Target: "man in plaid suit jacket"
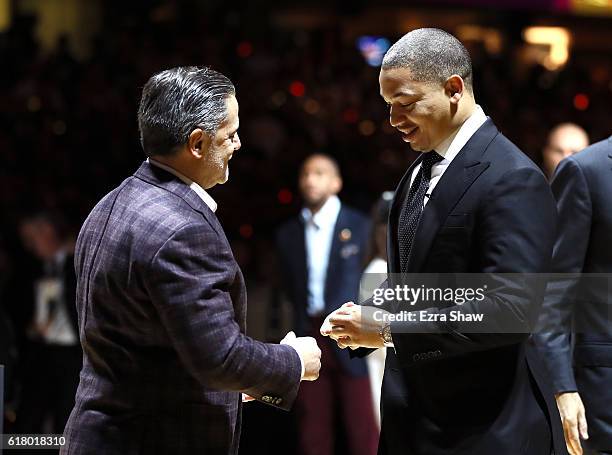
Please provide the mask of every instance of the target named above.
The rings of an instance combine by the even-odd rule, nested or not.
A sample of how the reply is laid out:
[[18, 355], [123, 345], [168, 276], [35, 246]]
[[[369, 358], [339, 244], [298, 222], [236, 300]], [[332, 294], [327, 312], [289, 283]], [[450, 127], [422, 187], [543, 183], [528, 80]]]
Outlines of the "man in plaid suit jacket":
[[316, 380], [320, 366], [320, 352], [313, 338], [296, 338], [292, 332], [278, 345], [260, 343], [245, 336], [246, 297], [244, 280], [215, 212], [216, 204], [205, 190], [228, 179], [228, 161], [241, 144], [238, 137], [238, 106], [233, 85], [226, 77], [207, 68], [190, 67], [169, 69], [153, 76], [144, 87], [139, 112], [140, 138], [148, 160], [129, 178], [100, 201], [84, 223], [78, 238], [75, 258], [80, 339], [85, 354], [74, 408], [65, 431], [67, 442], [61, 454], [237, 454], [238, 449], [242, 401], [241, 393], [287, 411], [296, 397], [300, 380]]

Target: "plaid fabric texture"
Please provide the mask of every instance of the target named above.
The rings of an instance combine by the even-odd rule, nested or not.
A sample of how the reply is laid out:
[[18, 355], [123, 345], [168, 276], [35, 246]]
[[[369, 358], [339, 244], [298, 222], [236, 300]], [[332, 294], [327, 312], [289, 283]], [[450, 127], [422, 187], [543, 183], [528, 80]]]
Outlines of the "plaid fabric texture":
[[78, 282], [76, 303], [79, 315], [80, 340], [84, 351], [84, 362], [74, 408], [65, 431], [67, 442], [61, 454], [235, 454], [238, 450], [241, 409], [240, 391], [284, 409], [289, 409], [297, 394], [301, 370], [299, 357], [291, 346], [260, 343], [245, 336], [246, 294], [244, 280], [222, 228], [215, 215], [189, 187], [169, 173], [145, 162], [138, 171], [100, 201], [84, 223], [78, 238], [75, 260]]

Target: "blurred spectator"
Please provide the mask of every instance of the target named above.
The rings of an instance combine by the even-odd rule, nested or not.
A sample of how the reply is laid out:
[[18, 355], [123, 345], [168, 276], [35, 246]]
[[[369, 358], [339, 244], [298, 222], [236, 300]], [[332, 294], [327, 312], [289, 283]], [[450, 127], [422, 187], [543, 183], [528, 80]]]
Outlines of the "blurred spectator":
[[14, 371], [17, 355], [16, 341], [14, 335], [12, 324], [5, 310], [5, 286], [11, 274], [9, 267], [8, 257], [5, 253], [3, 246], [2, 238], [0, 236], [0, 365], [4, 365], [4, 397], [0, 397], [0, 399], [4, 399], [4, 415], [0, 415], [5, 420], [4, 427], [4, 431], [8, 433], [12, 427], [11, 425], [14, 421], [14, 410], [12, 404], [14, 397]]
[[[360, 213], [341, 203], [337, 196], [343, 186], [337, 162], [327, 155], [315, 154], [307, 158], [300, 170], [299, 185], [304, 204], [300, 215], [291, 219], [279, 229], [277, 240], [284, 289], [293, 306], [295, 332], [298, 336], [307, 335], [314, 336], [322, 352], [320, 376], [317, 381], [301, 384], [295, 406], [298, 417], [300, 455], [331, 455], [336, 453], [335, 444], [348, 448], [348, 453], [355, 455], [373, 455], [376, 451], [378, 440], [366, 364], [363, 359], [350, 359], [347, 352], [339, 349], [334, 341], [322, 336], [319, 331], [326, 315], [348, 302], [358, 300], [361, 270], [369, 233], [369, 221]], [[338, 417], [342, 422], [346, 441], [337, 441]]]
[[65, 224], [59, 215], [44, 212], [40, 212], [24, 218], [20, 224], [20, 234], [25, 247], [42, 263], [43, 273], [35, 282], [34, 288], [35, 302], [34, 317], [28, 331], [30, 343], [22, 365], [23, 380], [20, 404], [17, 411], [16, 430], [21, 433], [62, 433], [66, 422], [72, 408], [81, 364], [81, 349], [79, 344], [75, 302], [76, 282], [73, 258], [73, 246], [67, 235]]
[[[394, 192], [386, 190], [376, 202], [372, 210], [372, 227], [367, 252], [364, 263], [366, 264], [362, 279], [360, 302], [371, 297], [372, 292], [363, 293], [364, 289], [369, 290], [381, 285], [387, 278], [387, 255], [386, 251], [387, 235], [387, 223]], [[366, 357], [372, 392], [373, 408], [379, 429], [381, 424], [380, 405], [381, 390], [386, 354], [386, 349], [376, 349]]]
[[[387, 278], [387, 222], [393, 198], [393, 191], [385, 191], [376, 202], [372, 210], [372, 227], [366, 256], [364, 262], [366, 266], [361, 281], [361, 291], [360, 300], [364, 301], [371, 297], [374, 288], [381, 285]], [[377, 349], [366, 357], [372, 390], [372, 401], [377, 424], [380, 430], [380, 395], [382, 384], [382, 379], [385, 372], [385, 365], [386, 349]]]
[[563, 123], [554, 127], [550, 132], [547, 139], [547, 143], [542, 153], [542, 163], [543, 169], [548, 178], [551, 179], [557, 166], [563, 159], [576, 153], [585, 148], [589, 145], [589, 139], [588, 135], [584, 129], [577, 125], [572, 123]]

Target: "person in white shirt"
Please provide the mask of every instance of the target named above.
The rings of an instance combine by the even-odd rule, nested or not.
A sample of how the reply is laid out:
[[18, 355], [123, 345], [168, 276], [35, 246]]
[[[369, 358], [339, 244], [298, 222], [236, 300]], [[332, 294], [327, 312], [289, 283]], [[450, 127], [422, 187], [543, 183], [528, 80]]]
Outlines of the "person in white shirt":
[[20, 234], [25, 247], [42, 263], [42, 274], [34, 282], [34, 311], [32, 323], [28, 329], [29, 342], [22, 363], [23, 383], [22, 399], [17, 410], [16, 431], [26, 433], [43, 433], [45, 428], [51, 428], [54, 433], [62, 433], [73, 405], [81, 364], [82, 351], [78, 339], [78, 327], [75, 302], [76, 282], [71, 241], [66, 234], [65, 223], [60, 215], [48, 212], [37, 212], [25, 217], [20, 224]]
[[371, 224], [366, 216], [342, 203], [338, 197], [342, 184], [339, 166], [329, 155], [315, 154], [305, 160], [299, 173], [299, 186], [304, 205], [299, 215], [292, 218], [278, 230], [277, 245], [281, 267], [283, 287], [292, 307], [295, 333], [316, 337], [322, 352], [322, 365], [319, 379], [316, 383], [302, 384], [296, 402], [299, 430], [299, 454], [304, 455], [334, 455], [337, 436], [337, 420], [343, 421], [345, 438], [337, 443], [353, 455], [371, 455], [375, 453], [378, 434], [373, 409], [367, 367], [363, 359], [351, 360], [347, 353], [339, 350], [334, 342], [321, 336], [318, 329], [325, 315], [348, 300], [358, 299], [361, 273]]

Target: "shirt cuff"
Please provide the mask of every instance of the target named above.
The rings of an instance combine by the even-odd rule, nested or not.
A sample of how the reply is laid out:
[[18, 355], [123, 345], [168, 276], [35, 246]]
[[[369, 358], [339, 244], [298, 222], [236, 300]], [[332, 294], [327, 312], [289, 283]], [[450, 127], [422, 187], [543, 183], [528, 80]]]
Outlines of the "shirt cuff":
[[292, 346], [290, 346], [294, 349], [300, 360], [301, 370], [301, 375], [300, 380], [302, 380], [304, 379], [305, 371], [305, 367], [304, 362], [298, 351]]

